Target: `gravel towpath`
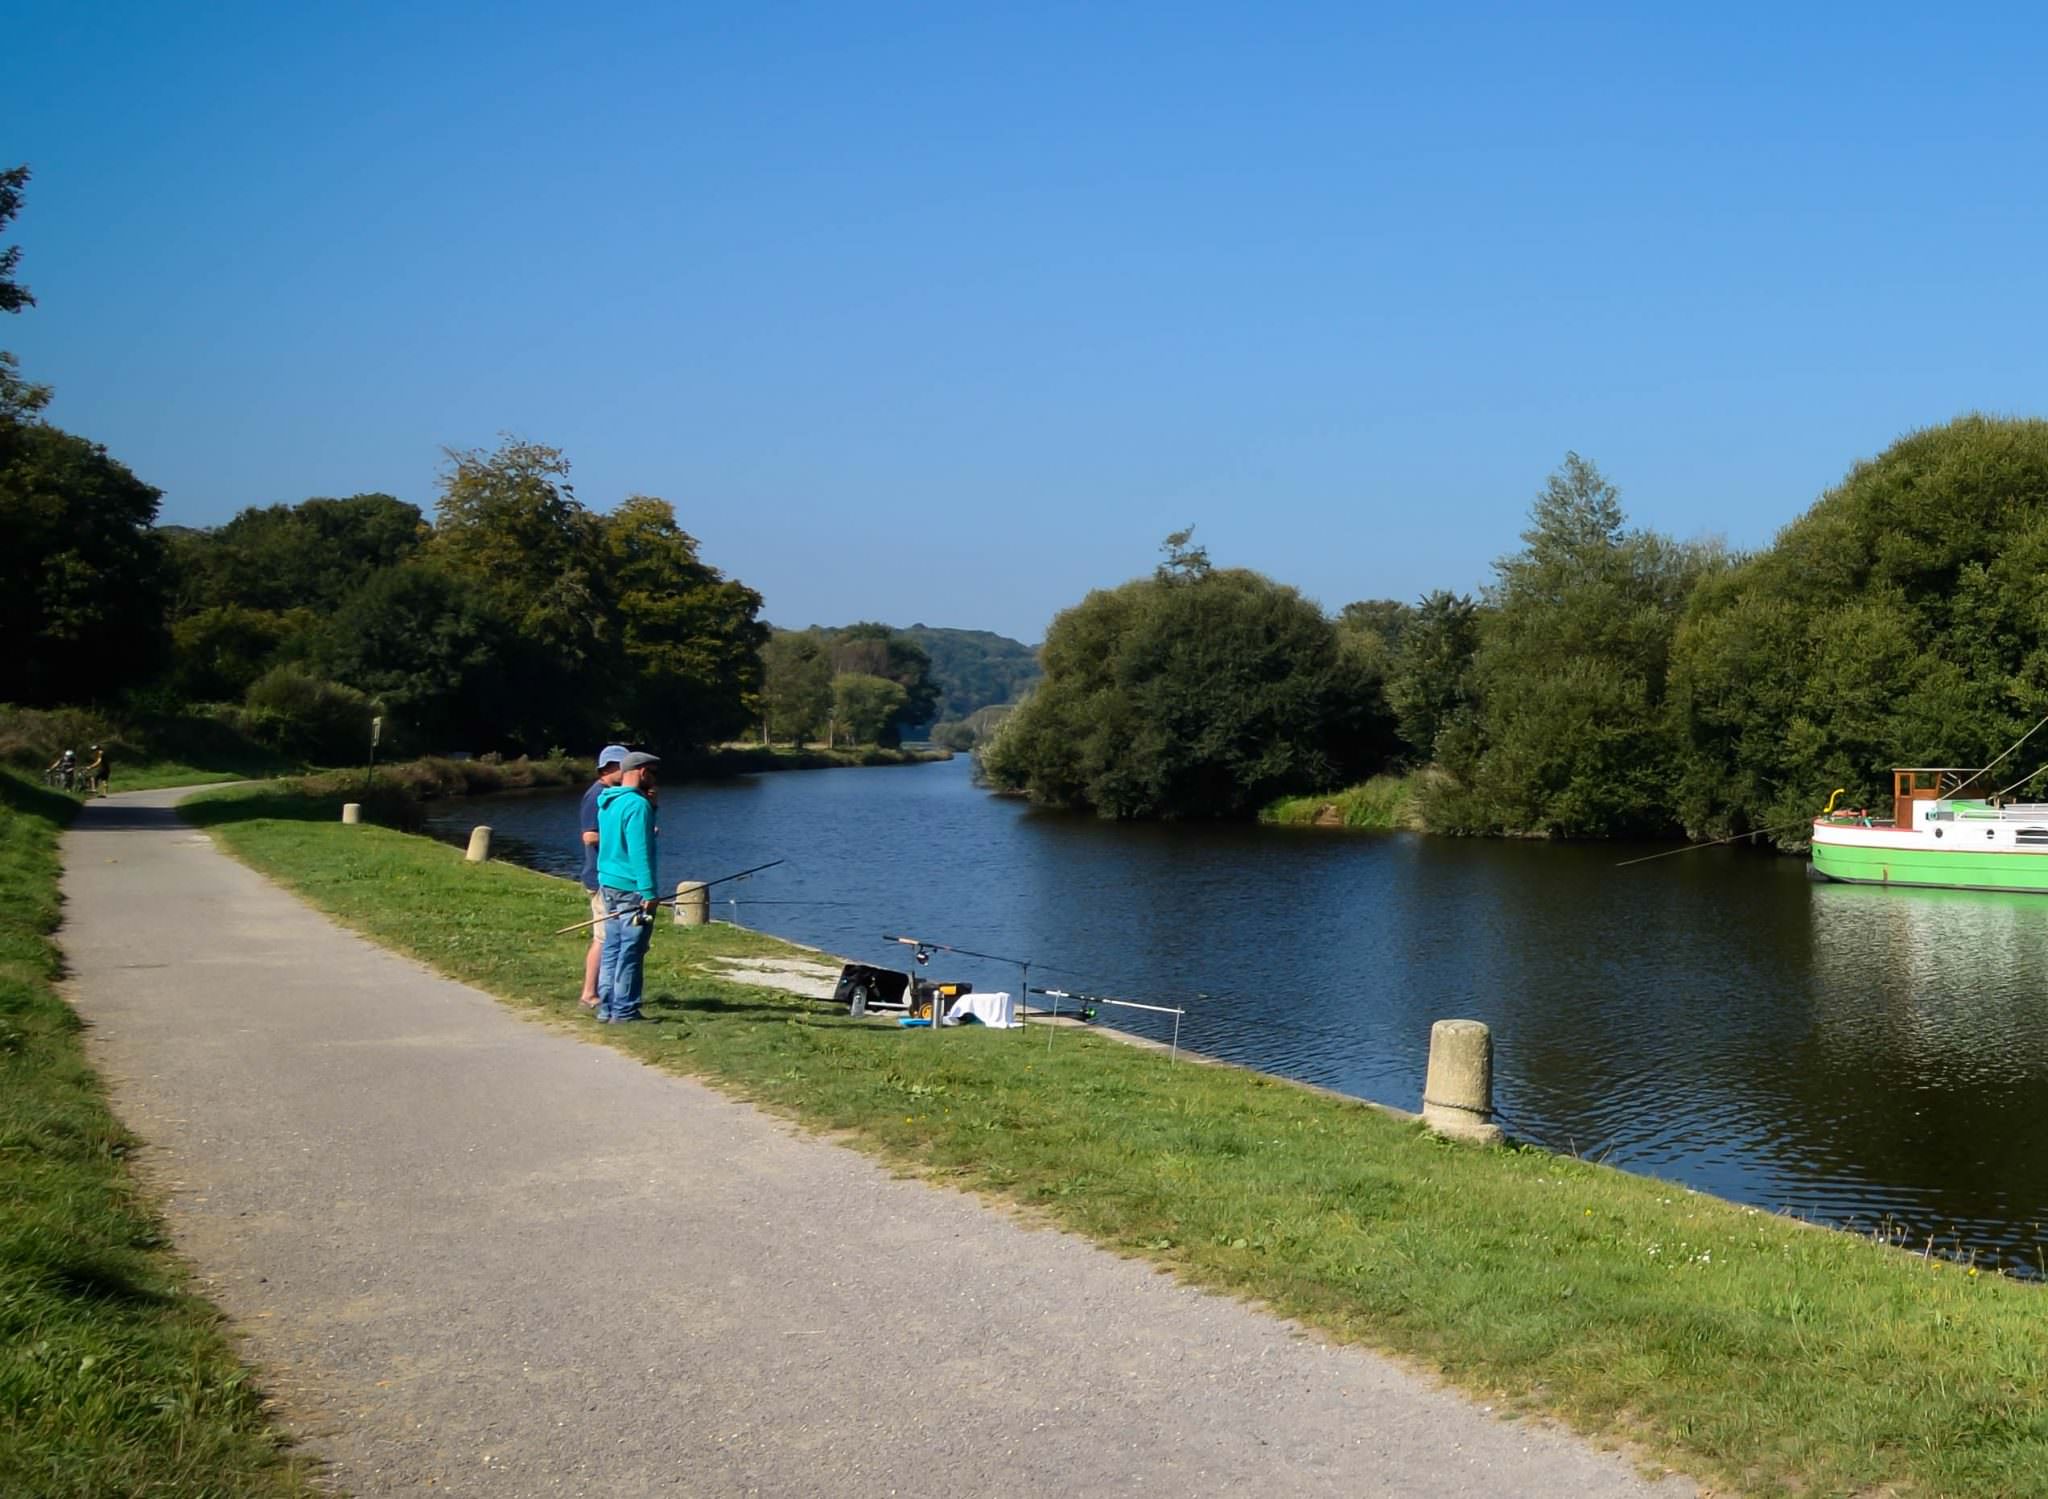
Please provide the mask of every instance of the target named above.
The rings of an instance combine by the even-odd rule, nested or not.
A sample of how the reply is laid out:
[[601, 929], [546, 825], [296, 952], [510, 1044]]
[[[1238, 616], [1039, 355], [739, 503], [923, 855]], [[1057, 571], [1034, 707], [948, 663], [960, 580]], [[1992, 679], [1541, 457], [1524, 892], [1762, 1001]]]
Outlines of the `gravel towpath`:
[[1647, 1485], [1627, 1462], [1538, 1423], [1511, 1422], [1382, 1358], [1318, 1342], [1291, 1324], [1048, 1230], [1028, 1228], [967, 1196], [909, 1180], [699, 1085], [535, 1022], [339, 928], [175, 820], [176, 791], [117, 796], [88, 805], [64, 841], [68, 983], [119, 1113], [149, 1144], [142, 1168], [165, 1194], [172, 1233], [210, 1295], [234, 1318], [290, 1425], [353, 1495], [1033, 1495], [1156, 1494], [1621, 1496], [1692, 1494], [1682, 1478]]

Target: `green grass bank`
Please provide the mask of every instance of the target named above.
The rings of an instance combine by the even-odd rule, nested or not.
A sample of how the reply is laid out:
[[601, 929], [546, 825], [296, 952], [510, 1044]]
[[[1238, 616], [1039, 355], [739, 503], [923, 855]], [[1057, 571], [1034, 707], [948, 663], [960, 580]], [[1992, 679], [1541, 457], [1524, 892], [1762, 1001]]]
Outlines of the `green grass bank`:
[[268, 1426], [251, 1376], [229, 1347], [214, 1309], [188, 1291], [159, 1219], [124, 1163], [132, 1140], [109, 1113], [100, 1083], [83, 1055], [77, 1018], [53, 988], [61, 963], [51, 935], [58, 923], [58, 834], [75, 810], [75, 801], [0, 770], [0, 1494], [46, 1498], [127, 1495], [271, 1496], [312, 1494], [307, 1465], [288, 1456]]
[[466, 865], [459, 851], [382, 827], [340, 827], [337, 801], [274, 786], [203, 794], [186, 810], [232, 851], [368, 936], [500, 995], [514, 1008], [749, 1098], [908, 1169], [994, 1197], [1201, 1285], [1250, 1297], [1327, 1333], [1411, 1358], [1511, 1410], [1551, 1413], [1596, 1436], [1623, 1440], [1727, 1493], [2004, 1495], [2041, 1492], [2048, 1473], [2048, 1345], [2041, 1288], [1790, 1221], [1545, 1151], [1454, 1148], [1381, 1113], [1233, 1068], [1168, 1063], [1164, 1056], [1080, 1032], [900, 1031], [716, 976], [717, 957], [787, 950], [773, 938], [725, 927], [658, 929], [649, 964], [649, 1026], [601, 1032], [576, 1016], [581, 939], [546, 935], [584, 912], [574, 887], [506, 864]]
[[1425, 831], [1418, 794], [1425, 772], [1415, 772], [1404, 775], [1377, 775], [1363, 783], [1336, 792], [1278, 799], [1259, 810], [1259, 822], [1287, 826], [1324, 826], [1387, 831], [1398, 830]]

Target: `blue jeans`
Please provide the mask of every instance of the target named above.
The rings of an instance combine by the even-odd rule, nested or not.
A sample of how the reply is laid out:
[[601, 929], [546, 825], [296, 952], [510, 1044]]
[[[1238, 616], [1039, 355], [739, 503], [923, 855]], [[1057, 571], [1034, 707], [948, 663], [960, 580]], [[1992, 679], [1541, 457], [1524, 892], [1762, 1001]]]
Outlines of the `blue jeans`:
[[598, 972], [596, 1018], [601, 1021], [626, 1021], [639, 1019], [644, 979], [644, 961], [653, 930], [652, 922], [638, 926], [630, 919], [641, 911], [642, 899], [637, 893], [604, 887], [600, 891], [609, 920], [603, 923], [604, 933]]

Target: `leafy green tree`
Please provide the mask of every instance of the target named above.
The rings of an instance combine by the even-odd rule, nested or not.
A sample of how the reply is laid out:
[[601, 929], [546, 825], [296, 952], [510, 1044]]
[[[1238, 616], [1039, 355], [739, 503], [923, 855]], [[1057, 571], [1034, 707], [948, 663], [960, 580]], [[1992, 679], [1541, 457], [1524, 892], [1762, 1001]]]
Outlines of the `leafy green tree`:
[[602, 570], [602, 523], [577, 500], [568, 479], [570, 465], [560, 450], [507, 437], [494, 452], [448, 450], [429, 551], [435, 561], [487, 592], [524, 641], [531, 643], [564, 680], [547, 686], [558, 692], [595, 659], [606, 640]]
[[178, 700], [185, 703], [239, 701], [290, 644], [303, 640], [315, 626], [311, 610], [281, 612], [230, 605], [213, 606], [177, 620], [171, 627], [171, 685]]
[[309, 653], [312, 670], [382, 701], [393, 719], [394, 738], [415, 749], [526, 747], [547, 742], [557, 706], [532, 699], [529, 675], [522, 670], [526, 649], [490, 594], [468, 579], [415, 559], [372, 575], [319, 630]]
[[1455, 725], [1469, 732], [1472, 725], [1472, 667], [1478, 644], [1479, 606], [1468, 596], [1436, 589], [1412, 609], [1393, 642], [1385, 694], [1400, 736], [1415, 759], [1426, 763], [1436, 757], [1439, 737]]
[[[1686, 826], [1704, 835], [1766, 828], [1791, 841], [1836, 786], [1846, 788], [1850, 804], [1883, 805], [1893, 765], [1985, 765], [2048, 713], [2048, 600], [2039, 583], [2048, 572], [2048, 422], [1971, 416], [1906, 435], [1876, 459], [1857, 464], [1766, 550], [1708, 576], [1689, 604], [1671, 655], [1671, 713], [1680, 750], [1677, 801]], [[1994, 792], [2024, 777], [2045, 757], [2030, 746], [1972, 789]]]
[[417, 551], [428, 533], [420, 509], [387, 494], [367, 493], [339, 499], [315, 498], [296, 504], [246, 508], [217, 530], [180, 533], [171, 539], [176, 612], [182, 615], [217, 608], [243, 608], [281, 613], [298, 607], [330, 612], [377, 572], [395, 566]]
[[1288, 792], [1326, 789], [1380, 768], [1394, 744], [1369, 661], [1346, 646], [1332, 623], [1295, 591], [1244, 570], [1216, 569], [1191, 553], [1186, 532], [1168, 538], [1168, 560], [1152, 577], [1095, 593], [1054, 620], [1042, 652], [1045, 681], [1010, 715], [983, 753], [982, 768], [992, 784], [1049, 804], [1085, 807], [1116, 818], [1240, 816]]
[[[51, 397], [50, 387], [29, 383], [20, 376], [18, 360], [12, 353], [0, 349], [0, 422], [28, 421], [46, 407]], [[35, 304], [35, 298], [14, 277], [23, 249], [18, 245], [0, 248], [0, 312], [15, 313]], [[27, 165], [0, 171], [0, 231], [19, 213], [24, 189], [31, 175]]]
[[840, 673], [832, 681], [834, 724], [845, 732], [850, 743], [877, 743], [904, 705], [906, 694], [901, 684], [886, 678], [856, 673]]
[[630, 740], [678, 749], [729, 738], [747, 724], [749, 703], [762, 684], [762, 648], [770, 632], [758, 620], [760, 595], [700, 561], [696, 541], [681, 529], [668, 502], [634, 495], [602, 521], [603, 577], [626, 677], [618, 713]]
[[829, 645], [834, 674], [872, 675], [894, 681], [904, 689], [904, 700], [881, 737], [893, 746], [905, 733], [932, 721], [941, 690], [932, 676], [930, 658], [918, 643], [905, 634], [878, 622], [859, 622], [835, 632]]
[[[21, 245], [0, 248], [0, 312], [17, 313], [25, 307], [35, 305], [35, 298], [16, 280], [16, 270], [22, 254]], [[0, 170], [0, 231], [17, 216], [22, 205], [24, 190], [32, 174], [26, 164], [10, 169]]]
[[1673, 822], [1669, 782], [1674, 756], [1663, 702], [1672, 637], [1688, 593], [1713, 558], [1709, 549], [1680, 546], [1651, 533], [1625, 531], [1618, 493], [1590, 462], [1571, 452], [1534, 501], [1522, 551], [1499, 561], [1471, 670], [1480, 731], [1448, 745], [1440, 723], [1435, 741], [1439, 757], [1458, 779], [1454, 789], [1426, 793], [1426, 813], [1436, 825], [1492, 831], [1590, 836], [1661, 830]]
[[1190, 526], [1169, 534], [1160, 546], [1165, 557], [1155, 570], [1155, 581], [1166, 583], [1198, 581], [1209, 576], [1213, 569], [1207, 549], [1193, 544], [1196, 527]]
[[775, 631], [761, 649], [763, 680], [759, 695], [764, 734], [769, 743], [784, 738], [799, 744], [816, 737], [831, 718], [833, 671], [830, 650], [820, 631]]
[[0, 700], [35, 706], [95, 700], [148, 677], [159, 667], [165, 651], [163, 547], [152, 529], [161, 495], [97, 445], [34, 419], [0, 419], [0, 616]]
[[243, 727], [256, 739], [292, 759], [315, 764], [344, 765], [359, 763], [368, 752], [372, 718], [379, 709], [366, 695], [348, 686], [317, 678], [295, 664], [282, 664], [268, 671], [248, 688]]
[[21, 422], [33, 419], [46, 407], [52, 395], [50, 386], [33, 384], [20, 377], [18, 359], [9, 352], [0, 349], [0, 423]]
[[1391, 655], [1415, 617], [1416, 609], [1398, 601], [1381, 599], [1356, 601], [1345, 605], [1339, 612], [1337, 623], [1339, 629], [1364, 639], [1375, 640]]

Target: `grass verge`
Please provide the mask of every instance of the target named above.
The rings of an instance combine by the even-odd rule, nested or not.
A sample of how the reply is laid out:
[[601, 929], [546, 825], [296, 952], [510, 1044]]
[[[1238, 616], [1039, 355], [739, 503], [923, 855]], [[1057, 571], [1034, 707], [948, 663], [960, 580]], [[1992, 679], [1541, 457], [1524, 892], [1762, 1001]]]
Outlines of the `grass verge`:
[[1330, 794], [1280, 798], [1260, 810], [1259, 821], [1267, 824], [1301, 826], [1338, 826], [1357, 829], [1392, 830], [1423, 830], [1416, 795], [1421, 773], [1400, 776], [1378, 775], [1363, 783]]
[[82, 1055], [77, 1018], [52, 988], [60, 960], [50, 936], [57, 923], [57, 835], [76, 807], [73, 800], [0, 771], [0, 1494], [47, 1496], [164, 1495], [263, 1496], [312, 1494], [304, 1464], [286, 1456], [264, 1419], [251, 1377], [227, 1344], [214, 1309], [186, 1291], [160, 1224], [123, 1164], [131, 1139], [109, 1113], [97, 1078]]
[[[1586, 1432], [1627, 1441], [1727, 1492], [2002, 1495], [2041, 1492], [2048, 1467], [2048, 1346], [2039, 1335], [2043, 1290], [1541, 1151], [1454, 1148], [1378, 1113], [1236, 1069], [1187, 1065], [1085, 1033], [901, 1032], [713, 976], [709, 959], [782, 947], [759, 933], [662, 926], [649, 959], [650, 1027], [586, 1033], [677, 1072], [692, 1073], [914, 1170], [1024, 1206], [1122, 1253], [1149, 1258], [1195, 1284], [1246, 1295], [1328, 1333], [1418, 1360], [1512, 1409], [1553, 1413]], [[500, 995], [515, 1007], [573, 1024], [582, 942], [544, 935], [582, 913], [574, 888], [505, 864], [467, 866], [459, 851], [383, 828], [339, 826], [335, 800], [297, 796], [282, 786], [207, 793], [186, 810], [235, 853], [372, 938]]]

